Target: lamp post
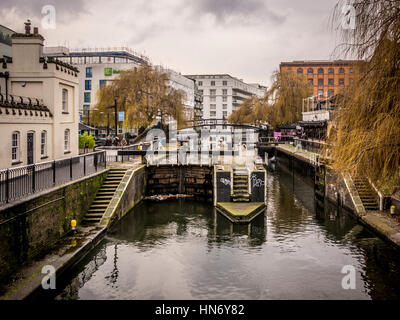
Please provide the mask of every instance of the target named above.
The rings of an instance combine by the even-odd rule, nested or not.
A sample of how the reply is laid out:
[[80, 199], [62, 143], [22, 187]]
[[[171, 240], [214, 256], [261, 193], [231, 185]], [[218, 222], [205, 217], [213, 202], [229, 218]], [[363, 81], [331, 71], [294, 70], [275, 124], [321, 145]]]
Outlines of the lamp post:
[[118, 132], [118, 123], [117, 106], [117, 99], [114, 99], [114, 106], [108, 106], [105, 108], [110, 109], [114, 109], [115, 117], [115, 136], [117, 136]]
[[98, 109], [96, 108], [91, 108], [93, 109], [88, 108], [87, 111], [88, 116], [87, 117], [87, 125], [90, 126], [91, 126], [90, 123], [90, 111], [98, 111]]

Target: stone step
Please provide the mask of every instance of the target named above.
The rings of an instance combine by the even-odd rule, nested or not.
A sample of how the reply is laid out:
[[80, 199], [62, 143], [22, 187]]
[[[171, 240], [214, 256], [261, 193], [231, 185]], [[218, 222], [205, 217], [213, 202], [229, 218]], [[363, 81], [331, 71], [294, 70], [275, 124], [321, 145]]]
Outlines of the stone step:
[[97, 199], [97, 198], [92, 202], [92, 206], [95, 205], [103, 205], [108, 206], [108, 205], [110, 202], [111, 198], [106, 200]]
[[94, 209], [103, 209], [105, 210], [108, 206], [108, 201], [106, 204], [92, 203], [92, 204], [89, 209], [89, 210]]
[[101, 218], [85, 218], [84, 217], [83, 222], [87, 224], [90, 223], [96, 223], [100, 222]]
[[103, 215], [104, 214], [96, 213], [90, 213], [86, 214], [86, 215], [84, 219], [89, 218], [99, 218], [101, 219]]
[[90, 208], [87, 213], [86, 215], [93, 213], [100, 214], [100, 213], [103, 214], [106, 208], [102, 209], [98, 208], [100, 209], [95, 208], [91, 209], [93, 208]]

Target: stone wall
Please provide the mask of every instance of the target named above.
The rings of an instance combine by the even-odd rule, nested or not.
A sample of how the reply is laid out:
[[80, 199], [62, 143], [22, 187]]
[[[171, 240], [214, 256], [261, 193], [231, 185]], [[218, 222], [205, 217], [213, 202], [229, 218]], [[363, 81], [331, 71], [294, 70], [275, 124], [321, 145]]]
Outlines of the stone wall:
[[13, 205], [4, 206], [0, 211], [0, 284], [4, 281], [6, 277], [13, 273], [17, 267], [46, 252], [55, 245], [56, 242], [70, 230], [70, 220], [75, 219], [80, 223], [88, 209], [103, 181], [107, 174], [107, 170], [96, 174], [35, 195], [28, 198]]

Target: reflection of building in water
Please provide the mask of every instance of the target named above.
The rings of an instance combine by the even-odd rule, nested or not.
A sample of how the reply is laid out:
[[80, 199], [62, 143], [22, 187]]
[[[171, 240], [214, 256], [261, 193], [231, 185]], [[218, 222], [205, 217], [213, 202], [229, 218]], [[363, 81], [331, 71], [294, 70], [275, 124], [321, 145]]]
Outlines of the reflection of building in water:
[[83, 287], [85, 283], [89, 281], [93, 275], [100, 267], [100, 266], [104, 264], [107, 259], [106, 249], [106, 245], [102, 245], [97, 253], [93, 257], [90, 262], [84, 265], [84, 270], [80, 272], [77, 276], [73, 278], [69, 285], [67, 285], [64, 289], [56, 298], [56, 300], [74, 300], [79, 299], [79, 289]]
[[230, 221], [216, 211], [216, 208], [214, 208], [213, 213], [213, 232], [208, 233], [210, 238], [217, 244], [221, 244], [227, 241], [232, 241], [239, 246], [243, 246], [254, 247], [259, 246], [266, 241], [266, 237], [265, 214], [261, 214], [255, 218], [248, 224], [235, 224]]

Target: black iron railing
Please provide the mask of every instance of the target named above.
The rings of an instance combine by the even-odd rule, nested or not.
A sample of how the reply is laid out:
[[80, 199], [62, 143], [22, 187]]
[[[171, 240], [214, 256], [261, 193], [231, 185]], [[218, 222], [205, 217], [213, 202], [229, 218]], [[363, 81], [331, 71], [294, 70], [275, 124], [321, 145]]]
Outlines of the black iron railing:
[[0, 170], [0, 205], [23, 198], [28, 195], [45, 190], [58, 185], [92, 174], [106, 167], [106, 151], [100, 151], [98, 152], [90, 153], [70, 158], [39, 163], [31, 165]]

